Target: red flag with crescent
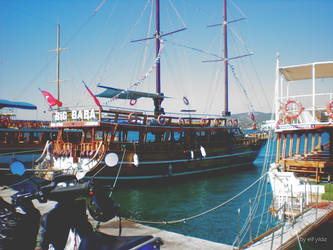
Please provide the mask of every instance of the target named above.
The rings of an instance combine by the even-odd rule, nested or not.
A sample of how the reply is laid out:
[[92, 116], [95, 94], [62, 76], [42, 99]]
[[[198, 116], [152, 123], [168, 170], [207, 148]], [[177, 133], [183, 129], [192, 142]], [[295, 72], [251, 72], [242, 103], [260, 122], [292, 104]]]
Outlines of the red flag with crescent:
[[39, 89], [45, 98], [48, 103], [50, 107], [57, 105], [59, 107], [63, 106], [62, 105], [62, 102], [61, 102], [52, 96], [49, 92], [41, 90], [42, 89]]

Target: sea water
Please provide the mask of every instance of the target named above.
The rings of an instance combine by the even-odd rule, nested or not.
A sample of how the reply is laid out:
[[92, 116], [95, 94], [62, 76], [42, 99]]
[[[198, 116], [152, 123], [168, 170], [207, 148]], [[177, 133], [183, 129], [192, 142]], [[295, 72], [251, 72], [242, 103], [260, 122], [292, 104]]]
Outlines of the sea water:
[[[178, 182], [156, 184], [156, 183], [145, 186], [121, 187], [112, 194], [112, 198], [120, 204], [121, 208], [121, 215], [128, 218], [155, 222], [147, 225], [182, 234], [231, 245], [235, 242], [238, 247], [237, 238], [249, 214], [254, 211], [255, 205], [255, 197], [260, 195], [261, 199], [256, 218], [252, 221], [252, 225], [248, 224], [247, 228], [247, 232], [241, 244], [245, 244], [250, 238], [250, 234], [252, 230], [252, 238], [265, 231], [268, 227], [276, 224], [276, 219], [271, 217], [267, 212], [271, 201], [271, 190], [269, 184], [263, 182], [260, 194], [257, 194], [259, 184], [255, 185], [242, 195], [222, 206], [222, 204], [235, 196], [261, 177], [265, 158], [265, 148], [263, 148], [254, 163], [224, 172], [220, 172], [211, 176], [202, 176]], [[185, 219], [187, 220], [177, 223], [173, 223], [173, 221]], [[220, 205], [220, 207], [210, 212], [207, 211]], [[262, 217], [261, 214], [263, 210], [267, 213]], [[198, 217], [191, 219], [186, 219], [197, 215]], [[264, 192], [269, 194], [265, 197]], [[258, 232], [259, 223], [261, 228]]]

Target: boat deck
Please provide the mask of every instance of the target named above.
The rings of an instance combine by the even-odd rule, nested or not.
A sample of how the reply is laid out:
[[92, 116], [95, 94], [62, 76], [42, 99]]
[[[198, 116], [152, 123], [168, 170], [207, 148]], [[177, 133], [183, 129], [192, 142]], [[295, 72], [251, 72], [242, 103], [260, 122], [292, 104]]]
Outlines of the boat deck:
[[298, 241], [302, 242], [302, 239], [321, 224], [329, 219], [333, 214], [333, 203], [327, 203], [326, 205], [319, 208], [314, 207], [308, 210], [304, 213], [296, 218], [295, 219], [294, 223], [288, 222], [276, 226], [273, 230], [269, 231], [255, 239], [251, 242], [245, 246], [249, 249], [275, 249], [288, 248], [298, 243]]

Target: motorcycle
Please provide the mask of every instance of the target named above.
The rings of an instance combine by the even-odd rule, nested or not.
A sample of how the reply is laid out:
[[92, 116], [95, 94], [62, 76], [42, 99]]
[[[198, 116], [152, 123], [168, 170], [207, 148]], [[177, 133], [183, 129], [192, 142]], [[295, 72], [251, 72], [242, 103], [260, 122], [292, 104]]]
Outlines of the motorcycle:
[[[90, 215], [95, 221], [102, 222], [106, 222], [118, 215], [119, 209], [119, 205], [109, 197], [110, 187], [103, 186], [94, 182], [94, 180], [88, 181], [79, 180], [73, 175], [60, 175], [54, 177], [50, 183], [40, 185], [35, 192], [18, 192], [11, 196], [12, 200], [10, 206], [13, 214], [15, 209], [20, 208], [23, 213], [20, 217], [25, 217], [33, 229], [28, 231], [18, 233], [26, 240], [21, 242], [29, 242], [30, 245], [20, 249], [31, 249], [32, 242], [35, 242], [38, 231], [40, 214], [31, 201], [37, 199], [40, 203], [44, 203], [48, 201], [56, 201], [57, 205], [41, 218], [41, 223], [42, 229], [40, 233], [42, 239], [39, 247], [43, 250], [61, 249], [70, 250], [78, 249], [79, 250], [143, 249], [147, 250], [152, 249], [159, 249], [163, 243], [159, 237], [154, 237], [150, 235], [144, 236], [120, 236], [121, 232], [121, 227], [119, 232], [119, 236], [113, 236], [95, 230], [89, 222], [86, 210], [88, 210]], [[1, 250], [1, 239], [5, 238], [7, 243], [12, 241], [13, 245], [17, 247], [13, 241], [16, 241], [15, 237], [6, 236], [5, 230], [0, 231], [0, 250]], [[0, 222], [7, 216], [0, 213]], [[15, 169], [11, 172], [20, 173], [25, 171]], [[20, 248], [8, 248], [4, 247], [3, 249], [18, 249]]]

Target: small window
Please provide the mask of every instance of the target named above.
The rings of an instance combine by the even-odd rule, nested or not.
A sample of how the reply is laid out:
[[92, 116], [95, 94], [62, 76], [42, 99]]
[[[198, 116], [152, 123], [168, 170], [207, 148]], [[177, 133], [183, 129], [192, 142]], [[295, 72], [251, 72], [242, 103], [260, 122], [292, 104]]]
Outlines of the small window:
[[135, 142], [135, 143], [139, 142], [139, 131], [128, 131], [127, 134], [127, 142]]
[[103, 140], [103, 131], [96, 131], [95, 134], [95, 140]]
[[156, 137], [155, 134], [151, 133], [152, 132], [147, 132], [146, 138], [146, 142], [155, 142], [156, 141]]

